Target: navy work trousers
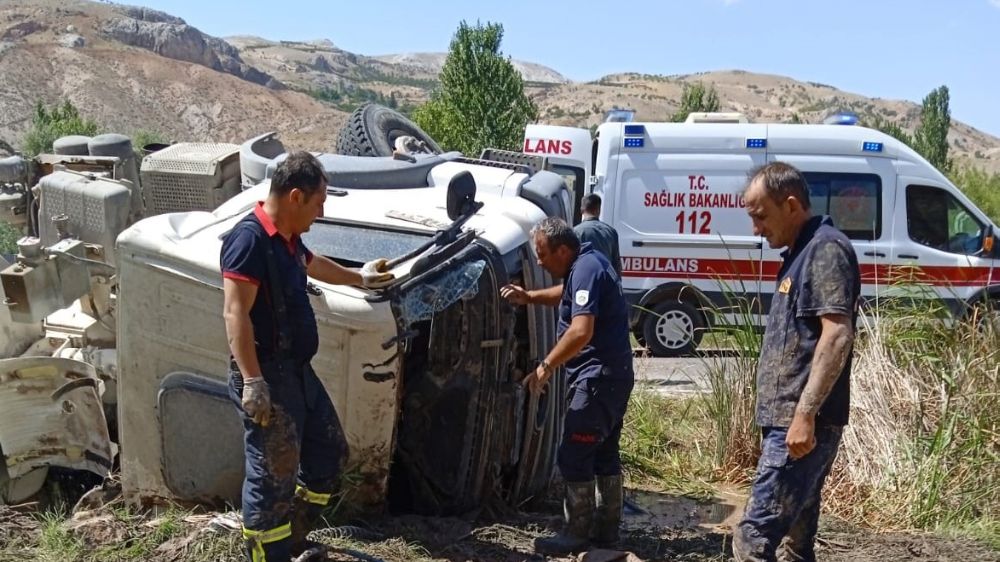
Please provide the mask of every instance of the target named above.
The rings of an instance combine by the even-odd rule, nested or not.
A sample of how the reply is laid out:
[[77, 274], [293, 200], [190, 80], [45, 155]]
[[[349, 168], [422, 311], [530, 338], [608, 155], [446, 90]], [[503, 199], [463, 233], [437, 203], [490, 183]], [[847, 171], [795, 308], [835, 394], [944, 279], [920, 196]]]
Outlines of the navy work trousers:
[[290, 513], [295, 493], [328, 499], [339, 482], [340, 470], [347, 457], [347, 445], [340, 422], [331, 400], [310, 365], [296, 366], [291, 360], [280, 364], [268, 363], [261, 366], [263, 375], [268, 384], [273, 410], [271, 421], [266, 427], [256, 424], [242, 409], [241, 400], [243, 385], [242, 377], [234, 363], [230, 367], [229, 387], [231, 399], [237, 404], [245, 430], [245, 477], [242, 495], [243, 524], [250, 558], [253, 562], [279, 560], [283, 562], [290, 560]]
[[814, 544], [819, 519], [821, 490], [835, 459], [842, 434], [842, 426], [817, 426], [815, 431], [816, 447], [809, 453], [796, 461], [790, 458], [785, 440], [789, 429], [781, 427], [762, 428], [762, 450], [755, 479], [742, 521], [735, 530], [733, 548], [737, 560], [743, 562], [772, 562], [776, 560], [777, 551], [783, 540], [787, 559], [805, 562], [815, 561]]
[[619, 446], [624, 417], [634, 382], [630, 379], [613, 379], [599, 376], [577, 380], [570, 388], [568, 394], [568, 410], [565, 418], [564, 433], [557, 454], [557, 462], [564, 479], [568, 482], [584, 482], [593, 480], [595, 476], [611, 476], [621, 474]]

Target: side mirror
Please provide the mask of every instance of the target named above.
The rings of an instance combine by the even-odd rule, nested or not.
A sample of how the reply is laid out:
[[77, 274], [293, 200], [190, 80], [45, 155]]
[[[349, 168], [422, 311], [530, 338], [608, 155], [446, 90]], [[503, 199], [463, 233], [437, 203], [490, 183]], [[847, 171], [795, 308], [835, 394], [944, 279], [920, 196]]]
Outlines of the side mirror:
[[995, 239], [992, 227], [987, 227], [983, 237], [981, 255], [985, 257], [992, 256], [994, 251]]
[[447, 200], [446, 207], [448, 216], [453, 222], [474, 212], [477, 208], [475, 201], [475, 197], [477, 188], [475, 181], [471, 173], [463, 170], [450, 179], [447, 191]]

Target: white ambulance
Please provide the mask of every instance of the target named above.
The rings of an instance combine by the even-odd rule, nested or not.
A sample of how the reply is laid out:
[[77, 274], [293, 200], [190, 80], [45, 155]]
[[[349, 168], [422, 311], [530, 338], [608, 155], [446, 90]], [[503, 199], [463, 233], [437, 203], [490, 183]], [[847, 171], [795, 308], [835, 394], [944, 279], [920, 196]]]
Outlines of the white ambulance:
[[[617, 228], [620, 239], [624, 290], [633, 306], [633, 332], [657, 357], [693, 353], [705, 332], [734, 322], [733, 299], [753, 300], [767, 311], [781, 260], [779, 253], [753, 232], [742, 195], [750, 169], [768, 162], [783, 161], [800, 168], [808, 179], [813, 213], [827, 214], [853, 241], [862, 269], [863, 296], [870, 305], [890, 295], [938, 296], [959, 314], [1000, 292], [994, 269], [1000, 256], [993, 248], [994, 224], [956, 186], [908, 146], [881, 132], [858, 126], [729, 123], [602, 123], [593, 142], [588, 130], [544, 125], [528, 125], [523, 151], [546, 158], [546, 166], [566, 177], [577, 201], [591, 190], [603, 196], [601, 219]], [[764, 317], [752, 315], [758, 327]]]

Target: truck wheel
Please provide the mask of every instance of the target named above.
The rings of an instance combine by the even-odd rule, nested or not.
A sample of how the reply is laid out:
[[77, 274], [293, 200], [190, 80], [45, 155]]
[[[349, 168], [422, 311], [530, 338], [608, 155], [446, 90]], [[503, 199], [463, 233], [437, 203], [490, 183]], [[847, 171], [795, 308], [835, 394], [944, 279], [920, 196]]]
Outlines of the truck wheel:
[[705, 323], [703, 315], [691, 304], [685, 301], [669, 300], [658, 303], [652, 307], [652, 312], [646, 313], [643, 323], [643, 332], [645, 341], [651, 353], [657, 357], [672, 357], [692, 354], [699, 344], [704, 333]]
[[435, 141], [417, 125], [398, 112], [378, 104], [366, 103], [354, 111], [340, 132], [336, 148], [337, 153], [344, 155], [361, 156], [392, 156], [397, 138], [405, 136], [413, 137], [426, 145], [428, 151], [439, 155], [442, 151]]

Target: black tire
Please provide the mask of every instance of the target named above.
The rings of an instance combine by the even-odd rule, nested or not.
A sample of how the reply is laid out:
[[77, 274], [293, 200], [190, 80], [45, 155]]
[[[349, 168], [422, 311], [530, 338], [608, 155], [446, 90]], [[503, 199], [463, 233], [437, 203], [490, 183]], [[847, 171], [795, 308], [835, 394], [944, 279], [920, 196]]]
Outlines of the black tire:
[[392, 156], [396, 139], [401, 136], [412, 136], [423, 142], [437, 155], [443, 151], [432, 138], [413, 122], [401, 114], [389, 108], [374, 103], [366, 103], [353, 112], [339, 134], [336, 149], [337, 153], [344, 155], [372, 157]]
[[644, 314], [642, 329], [645, 341], [651, 353], [657, 357], [673, 357], [694, 354], [705, 332], [705, 320], [703, 314], [694, 306], [687, 301], [668, 300], [658, 303], [652, 307], [652, 311]]

